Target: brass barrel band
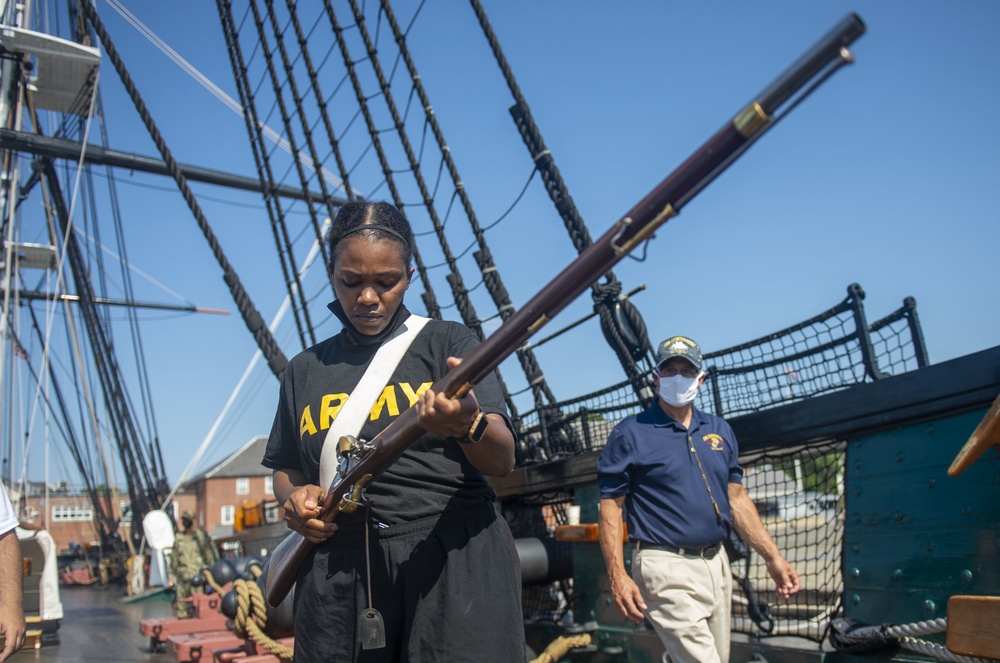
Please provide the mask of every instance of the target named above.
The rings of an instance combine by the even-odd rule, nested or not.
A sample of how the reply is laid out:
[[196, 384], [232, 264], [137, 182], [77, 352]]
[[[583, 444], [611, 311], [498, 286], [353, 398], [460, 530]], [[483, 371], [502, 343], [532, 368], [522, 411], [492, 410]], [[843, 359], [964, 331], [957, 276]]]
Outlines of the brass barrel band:
[[733, 121], [734, 128], [742, 135], [746, 138], [750, 138], [765, 126], [769, 118], [759, 103], [753, 102], [739, 113]]

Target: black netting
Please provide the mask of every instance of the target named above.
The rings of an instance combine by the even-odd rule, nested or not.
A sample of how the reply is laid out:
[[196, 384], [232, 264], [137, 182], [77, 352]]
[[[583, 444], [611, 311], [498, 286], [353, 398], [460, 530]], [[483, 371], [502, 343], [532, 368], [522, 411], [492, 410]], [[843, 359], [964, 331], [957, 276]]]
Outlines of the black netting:
[[[638, 412], [640, 406], [637, 397], [637, 390], [633, 389], [630, 381], [626, 380], [598, 392], [556, 404], [555, 408], [534, 410], [522, 416], [518, 439], [525, 453], [525, 462], [538, 462], [581, 453], [602, 447], [612, 428], [622, 419]], [[653, 390], [647, 385], [650, 395]]]
[[[696, 402], [699, 409], [728, 417], [750, 413], [912, 370], [928, 363], [913, 300], [908, 297], [903, 307], [867, 326], [862, 301], [865, 294], [857, 284], [848, 287], [848, 297], [836, 306], [800, 324], [739, 346], [703, 355], [707, 377]], [[640, 377], [636, 389], [628, 379], [600, 391], [522, 414], [519, 434], [525, 463], [540, 462], [602, 448], [607, 435], [618, 421], [641, 410], [638, 394], [645, 389], [652, 395], [652, 382]]]
[[699, 407], [723, 416], [732, 416], [753, 412], [911, 370], [926, 362], [919, 327], [915, 325], [915, 304], [909, 298], [902, 308], [871, 325], [866, 324], [863, 304], [864, 292], [854, 283], [848, 289], [848, 295], [840, 304], [804, 322], [753, 341], [703, 355], [708, 378], [699, 395]]
[[774, 591], [775, 584], [759, 555], [746, 546], [747, 557], [732, 560], [734, 580], [733, 613], [733, 630], [758, 635], [794, 635], [821, 641], [831, 619], [839, 613], [843, 582], [841, 560], [845, 513], [843, 495], [845, 444], [838, 442], [825, 442], [792, 450], [778, 449], [755, 453], [752, 459], [742, 459], [745, 473], [744, 484], [766, 527], [784, 556], [799, 574], [802, 590], [788, 600], [779, 600]]
[[895, 375], [928, 365], [927, 355], [916, 312], [916, 304], [914, 298], [906, 298], [902, 307], [869, 325], [868, 329], [875, 359], [881, 371], [887, 375]]

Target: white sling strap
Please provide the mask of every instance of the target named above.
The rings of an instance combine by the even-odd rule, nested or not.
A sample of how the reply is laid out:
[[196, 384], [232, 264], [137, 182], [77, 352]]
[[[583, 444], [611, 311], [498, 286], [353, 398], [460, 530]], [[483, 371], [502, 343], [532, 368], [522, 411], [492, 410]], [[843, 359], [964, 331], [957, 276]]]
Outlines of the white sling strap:
[[430, 319], [411, 314], [404, 323], [402, 332], [385, 343], [379, 348], [358, 384], [351, 393], [333, 421], [325, 438], [321, 456], [319, 485], [326, 490], [330, 487], [336, 475], [339, 457], [338, 440], [345, 435], [358, 436], [373, 406], [412, 342]]

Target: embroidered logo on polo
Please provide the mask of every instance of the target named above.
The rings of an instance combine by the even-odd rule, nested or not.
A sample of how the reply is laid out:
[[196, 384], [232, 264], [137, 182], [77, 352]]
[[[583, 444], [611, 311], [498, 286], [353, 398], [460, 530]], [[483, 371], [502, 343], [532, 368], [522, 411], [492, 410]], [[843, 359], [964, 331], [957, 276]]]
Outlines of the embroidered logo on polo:
[[[422, 383], [415, 391], [410, 383], [402, 382], [395, 385], [390, 384], [386, 386], [370, 411], [370, 421], [379, 420], [384, 411], [390, 417], [398, 416], [401, 412], [398, 391], [406, 400], [405, 409], [416, 403], [417, 399], [432, 386], [431, 382]], [[329, 429], [333, 421], [337, 416], [349, 397], [348, 393], [324, 394], [320, 404], [318, 416], [318, 425], [310, 404], [306, 405], [300, 416], [300, 438], [305, 435], [314, 435], [319, 431]]]
[[711, 433], [703, 436], [703, 441], [710, 446], [713, 451], [723, 451], [724, 442], [723, 438], [717, 434]]

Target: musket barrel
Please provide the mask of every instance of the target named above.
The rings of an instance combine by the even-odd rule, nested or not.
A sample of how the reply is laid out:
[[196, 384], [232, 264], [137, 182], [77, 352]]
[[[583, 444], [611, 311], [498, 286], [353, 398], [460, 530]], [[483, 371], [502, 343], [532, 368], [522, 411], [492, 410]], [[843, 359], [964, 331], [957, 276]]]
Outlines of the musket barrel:
[[[840, 51], [864, 33], [865, 25], [855, 13], [842, 21], [760, 95], [724, 126], [605, 233], [584, 250], [568, 266], [431, 388], [450, 397], [461, 396], [476, 385], [550, 320], [640, 243], [651, 238], [656, 229], [680, 211], [681, 207], [735, 160], [750, 143], [766, 129], [774, 111], [836, 62], [844, 60]], [[374, 439], [375, 451], [329, 488], [328, 502], [338, 498], [365, 475], [376, 478], [422, 434], [414, 408], [404, 412]], [[293, 585], [299, 567], [315, 546], [294, 531], [273, 551], [266, 586], [266, 599], [271, 606], [278, 606]], [[332, 507], [323, 517], [330, 523], [338, 514]]]
[[[730, 122], [725, 125], [603, 235], [589, 246], [564, 270], [484, 341], [435, 387], [452, 397], [454, 388], [467, 384], [476, 384], [510, 354], [637, 245], [652, 236], [655, 229], [680, 212], [681, 207], [711, 179], [716, 176], [753, 136], [765, 127], [772, 113], [783, 103], [841, 57], [840, 51], [864, 33], [865, 25], [857, 14], [850, 14], [842, 20], [802, 57]], [[495, 361], [485, 361], [492, 356], [501, 358]]]
[[780, 106], [839, 56], [841, 49], [850, 45], [866, 31], [866, 25], [857, 13], [851, 13], [838, 23], [805, 54], [756, 97], [756, 101], [769, 116], [776, 112]]

